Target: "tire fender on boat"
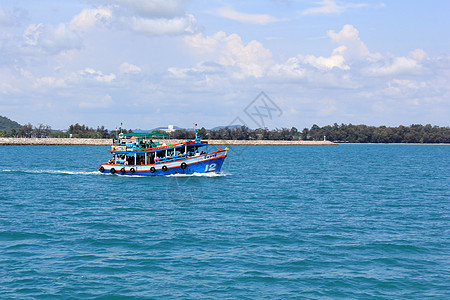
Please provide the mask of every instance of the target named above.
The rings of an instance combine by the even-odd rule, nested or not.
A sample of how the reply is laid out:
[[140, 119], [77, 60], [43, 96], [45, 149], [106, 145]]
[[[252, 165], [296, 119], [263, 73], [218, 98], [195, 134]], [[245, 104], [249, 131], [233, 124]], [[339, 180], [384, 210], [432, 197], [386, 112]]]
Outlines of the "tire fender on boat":
[[111, 168], [110, 173], [113, 174], [117, 171], [113, 168]]
[[167, 166], [164, 165], [162, 168], [163, 171], [167, 171], [168, 167], [167, 169]]
[[122, 175], [126, 172], [126, 171], [124, 167], [123, 168], [122, 167], [120, 171]]
[[131, 168], [130, 171], [131, 173], [135, 173], [135, 169], [133, 168]]
[[184, 161], [181, 165], [181, 169], [184, 169], [182, 170], [186, 169], [187, 165]]
[[153, 167], [151, 167], [150, 170], [151, 173], [153, 173], [157, 170]]
[[104, 167], [102, 166], [100, 166], [98, 170], [102, 173], [104, 172]]

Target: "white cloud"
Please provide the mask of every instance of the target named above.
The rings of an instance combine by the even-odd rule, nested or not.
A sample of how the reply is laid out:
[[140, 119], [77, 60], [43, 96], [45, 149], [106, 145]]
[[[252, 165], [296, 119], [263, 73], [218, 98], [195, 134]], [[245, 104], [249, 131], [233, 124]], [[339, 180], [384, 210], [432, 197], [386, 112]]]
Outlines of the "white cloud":
[[409, 57], [418, 61], [420, 61], [424, 60], [429, 57], [428, 56], [426, 52], [424, 50], [420, 49], [415, 49], [417, 50], [412, 51], [409, 53]]
[[10, 21], [10, 16], [3, 10], [1, 6], [0, 7], [0, 25], [8, 24]]
[[33, 87], [35, 88], [39, 88], [43, 87], [48, 88], [58, 88], [65, 87], [66, 85], [64, 80], [63, 79], [50, 76], [45, 77], [37, 78], [34, 81]]
[[[218, 84], [228, 79], [264, 78], [270, 81], [291, 83], [298, 82], [307, 83], [315, 87], [326, 88], [354, 89], [359, 88], [365, 89], [368, 94], [371, 87], [383, 82], [382, 76], [392, 80], [392, 76], [402, 74], [408, 76], [420, 74], [424, 69], [420, 62], [428, 57], [424, 50], [417, 49], [409, 53], [408, 57], [385, 57], [378, 53], [372, 53], [360, 38], [358, 30], [353, 25], [344, 25], [340, 31], [329, 30], [327, 34], [330, 39], [339, 45], [327, 56], [322, 56], [299, 54], [280, 63], [273, 60], [271, 51], [265, 48], [256, 40], [244, 45], [240, 36], [236, 34], [228, 35], [224, 32], [220, 31], [211, 36], [206, 36], [199, 34], [185, 37], [185, 42], [196, 52], [203, 62], [213, 62], [218, 65], [210, 64], [210, 68], [205, 68], [205, 63], [189, 68], [170, 68], [169, 72], [173, 77], [184, 80], [196, 78], [203, 81], [207, 78], [217, 80]], [[392, 88], [400, 82], [393, 81]], [[376, 83], [372, 77], [379, 77]]]
[[230, 8], [228, 8], [224, 7], [224, 8], [217, 9], [216, 14], [222, 17], [233, 20], [245, 23], [249, 23], [261, 25], [265, 25], [269, 23], [277, 22], [278, 20], [276, 18], [266, 14], [251, 14], [238, 12]]
[[40, 23], [42, 24], [31, 24], [25, 29], [24, 36], [25, 41], [29, 46], [33, 46], [38, 48], [48, 53], [56, 53], [67, 50], [73, 49], [77, 49], [81, 48], [82, 42], [80, 37], [65, 24], [61, 23], [57, 25], [47, 25]]
[[241, 37], [236, 34], [231, 34], [227, 37], [226, 33], [221, 31], [211, 36], [204, 37], [200, 34], [185, 37], [185, 42], [191, 47], [195, 48], [201, 53], [208, 53], [211, 60], [223, 66], [236, 67], [241, 71], [232, 73], [234, 77], [254, 77], [258, 78], [263, 76], [267, 68], [273, 64], [272, 55], [270, 50], [264, 48], [262, 44], [254, 40], [250, 41], [247, 45], [243, 44]]
[[121, 73], [137, 73], [142, 71], [143, 70], [139, 67], [135, 65], [125, 62], [120, 65], [119, 69]]
[[[24, 91], [35, 91], [42, 92], [55, 91], [59, 89], [71, 90], [75, 92], [81, 88], [81, 89], [87, 86], [108, 84], [109, 85], [113, 84], [117, 77], [114, 73], [105, 74], [101, 71], [96, 70], [92, 68], [85, 68], [84, 70], [64, 73], [62, 72], [56, 76], [52, 75], [42, 76], [36, 75], [29, 71], [18, 67], [17, 72], [22, 80], [22, 84], [20, 88]], [[16, 82], [17, 87], [17, 81], [10, 71], [10, 77], [4, 82]], [[2, 78], [1, 68], [0, 70], [0, 79]], [[132, 69], [134, 65], [130, 65], [130, 69]]]
[[146, 1], [138, 0], [115, 0], [114, 2], [120, 5], [124, 8], [130, 10], [132, 14], [136, 14], [145, 18], [171, 18], [179, 16], [183, 16], [185, 13], [185, 0], [144, 0]]
[[187, 15], [183, 17], [177, 17], [169, 19], [167, 18], [155, 18], [153, 19], [137, 17], [133, 17], [130, 22], [130, 26], [135, 32], [142, 33], [152, 35], [168, 35], [191, 34], [196, 31], [196, 19], [191, 15]]
[[69, 23], [60, 23], [56, 25], [40, 23], [41, 24], [30, 24], [25, 30], [23, 35], [26, 45], [37, 48], [44, 53], [55, 54], [65, 51], [75, 49], [80, 49], [82, 46], [82, 39], [79, 34], [93, 27], [97, 24], [102, 22], [109, 21], [112, 17], [112, 11], [108, 8], [98, 8], [94, 9], [85, 9], [73, 17]]
[[382, 57], [378, 54], [372, 54], [367, 47], [361, 40], [359, 36], [359, 32], [354, 26], [346, 24], [337, 34], [334, 30], [327, 31], [327, 34], [330, 39], [335, 42], [341, 46], [337, 48], [333, 51], [333, 54], [338, 54], [342, 55], [347, 59], [357, 59], [366, 58], [372, 60], [376, 60]]
[[171, 73], [174, 78], [184, 79], [189, 77], [188, 74], [192, 69], [186, 68], [178, 68], [172, 67], [168, 69], [169, 73]]
[[220, 64], [229, 66], [238, 64], [239, 63], [261, 63], [265, 65], [272, 57], [270, 50], [265, 49], [262, 44], [254, 40], [250, 41], [247, 45], [243, 44], [241, 37], [236, 34], [231, 34], [227, 36], [226, 33], [221, 31], [211, 36], [204, 37], [200, 34], [186, 37], [185, 40], [188, 45], [196, 48], [201, 52], [214, 53], [218, 59], [217, 59]]
[[197, 22], [194, 16], [186, 12], [185, 4], [185, 0], [150, 0], [146, 1], [138, 0], [115, 0], [114, 10], [115, 19], [123, 26], [135, 32], [152, 36], [163, 35], [178, 35], [191, 34], [197, 31]]
[[291, 57], [283, 64], [276, 64], [270, 68], [269, 77], [273, 77], [283, 79], [295, 80], [305, 78], [307, 73], [306, 69], [302, 67], [300, 60], [296, 57]]
[[351, 4], [343, 4], [341, 5], [332, 0], [323, 0], [315, 3], [319, 6], [309, 8], [302, 11], [300, 15], [309, 15], [332, 14], [339, 14], [344, 12], [350, 8], [358, 8], [365, 7], [368, 5], [366, 4], [359, 3]]
[[329, 0], [323, 0], [325, 1], [315, 2], [320, 6], [310, 8], [303, 10], [301, 14], [304, 15], [308, 15], [327, 14], [331, 14], [335, 13], [336, 14], [341, 13], [346, 9], [342, 6], [340, 6], [335, 3], [335, 1]]
[[[3, 94], [13, 94], [20, 93], [21, 89], [21, 86], [23, 83], [9, 68], [4, 67], [0, 67], [0, 92]], [[1, 102], [0, 100], [0, 104], [2, 104]]]
[[105, 96], [99, 99], [97, 98], [92, 99], [92, 101], [89, 101], [89, 102], [85, 100], [79, 103], [79, 107], [82, 108], [107, 108], [112, 106], [114, 102], [112, 98], [109, 94], [106, 94]]
[[[53, 90], [59, 88], [63, 88], [67, 86], [65, 82], [64, 78], [52, 76], [47, 76], [37, 77], [31, 72], [22, 68], [19, 68], [13, 71], [9, 70], [5, 73], [7, 69], [0, 69], [0, 78], [2, 82], [6, 84], [5, 86], [9, 86], [8, 82], [14, 84], [18, 89], [14, 92], [21, 92], [18, 90], [26, 90], [30, 89], [34, 91], [43, 92], [50, 90]], [[9, 74], [8, 77], [4, 76], [5, 74]]]
[[212, 36], [208, 36], [202, 37], [204, 36], [200, 33], [199, 33], [195, 35], [185, 37], [185, 42], [191, 47], [196, 48], [197, 51], [205, 53], [214, 52], [218, 49], [219, 41], [225, 38], [226, 37], [226, 33], [222, 31], [220, 31], [218, 32]]
[[336, 55], [334, 54], [327, 58], [322, 56], [318, 57], [312, 55], [308, 55], [304, 56], [300, 55], [299, 56], [303, 63], [312, 65], [313, 66], [318, 69], [325, 70], [330, 70], [335, 67], [344, 70], [349, 70], [350, 68], [349, 66], [344, 63], [344, 57], [341, 55]]
[[110, 8], [105, 8], [99, 7], [101, 8], [89, 9], [84, 9], [78, 14], [73, 17], [68, 26], [73, 30], [78, 31], [84, 31], [94, 26], [99, 23], [106, 22], [112, 18], [112, 12]]
[[400, 98], [404, 98], [417, 97], [421, 93], [421, 89], [423, 92], [428, 86], [426, 82], [407, 79], [393, 79], [386, 83], [387, 87], [381, 90], [380, 93], [386, 96]]
[[426, 87], [426, 83], [424, 82], [418, 82], [413, 80], [403, 79], [393, 79], [389, 84], [390, 86], [395, 85], [403, 87], [410, 89], [415, 89], [424, 88]]
[[171, 75], [171, 77], [181, 79], [185, 79], [193, 76], [197, 76], [203, 74], [205, 75], [205, 77], [211, 78], [211, 76], [219, 76], [221, 75], [228, 76], [225, 72], [225, 67], [217, 63], [211, 62], [198, 62], [195, 67], [187, 68], [180, 68], [172, 67], [167, 69]]
[[32, 24], [28, 26], [25, 30], [24, 35], [25, 42], [29, 45], [33, 45], [34, 46], [38, 44], [38, 39], [41, 34], [42, 34], [42, 30], [39, 28], [43, 27], [43, 24], [41, 23], [39, 24]]
[[[260, 78], [267, 77], [278, 81], [284, 79], [290, 81], [307, 80], [311, 82], [317, 82], [325, 86], [329, 85], [334, 87], [341, 86], [344, 88], [354, 88], [358, 85], [352, 82], [351, 76], [332, 74], [326, 74], [330, 72], [335, 73], [335, 70], [346, 71], [350, 71], [350, 65], [346, 63], [343, 53], [347, 51], [347, 46], [340, 46], [335, 49], [329, 57], [299, 54], [295, 57], [288, 58], [285, 63], [277, 63], [273, 60], [271, 51], [264, 48], [263, 45], [256, 41], [252, 41], [245, 45], [239, 35], [235, 34], [228, 35], [221, 31], [211, 36], [204, 36], [200, 34], [185, 37], [185, 41], [190, 47], [195, 48], [201, 57], [206, 60], [213, 61], [226, 68], [227, 72], [224, 76], [228, 73], [234, 78], [245, 78], [249, 77]], [[359, 49], [362, 43], [359, 39], [357, 30], [356, 33], [349, 29], [355, 29], [351, 26], [347, 26], [340, 32], [332, 36], [337, 41], [348, 44], [352, 47], [350, 41], [356, 41]], [[174, 68], [169, 71], [178, 78], [187, 78], [193, 72], [197, 73], [208, 72], [198, 67], [190, 69], [182, 69]], [[365, 54], [369, 54], [368, 49]]]
[[[115, 0], [116, 5], [112, 5], [105, 7], [99, 7], [91, 9], [84, 9], [76, 15], [68, 22], [55, 25], [42, 23], [38, 24], [30, 24], [25, 30], [23, 35], [25, 43], [28, 47], [38, 49], [41, 53], [52, 54], [57, 54], [64, 51], [75, 49], [81, 49], [83, 42], [81, 36], [86, 37], [85, 34], [88, 30], [100, 24], [111, 24], [115, 26], [120, 25], [130, 29], [136, 32], [151, 35], [168, 35], [191, 34], [197, 31], [197, 22], [193, 15], [185, 14], [184, 1], [170, 0], [156, 0], [148, 1], [126, 0]], [[0, 7], [0, 23], [6, 16]]]
[[116, 79], [116, 75], [112, 73], [107, 75], [102, 73], [101, 71], [97, 71], [91, 68], [86, 68], [85, 70], [78, 72], [78, 77], [80, 78], [87, 79], [103, 83], [110, 83], [114, 80]]
[[396, 57], [391, 60], [393, 61], [388, 62], [381, 66], [371, 67], [365, 70], [366, 74], [372, 76], [387, 76], [401, 74], [412, 74], [417, 73], [421, 71], [422, 67], [417, 61], [411, 58], [403, 57]]
[[[359, 32], [356, 28], [351, 25], [347, 25], [349, 24], [343, 26], [343, 27], [339, 33], [337, 33], [333, 30], [328, 31], [327, 34], [331, 39], [337, 43], [342, 44], [350, 43], [355, 42], [362, 43], [360, 39], [359, 38]], [[364, 46], [365, 47], [365, 51], [368, 51], [366, 47]]]

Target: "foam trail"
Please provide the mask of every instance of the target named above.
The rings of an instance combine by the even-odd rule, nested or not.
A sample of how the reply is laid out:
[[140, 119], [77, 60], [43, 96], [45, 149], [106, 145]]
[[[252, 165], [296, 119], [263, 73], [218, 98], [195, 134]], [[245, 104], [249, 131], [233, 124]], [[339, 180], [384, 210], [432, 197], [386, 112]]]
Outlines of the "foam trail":
[[76, 171], [56, 170], [13, 170], [5, 169], [1, 171], [4, 172], [20, 173], [29, 174], [51, 174], [72, 175], [102, 175], [102, 173], [95, 171], [85, 172], [87, 171]]
[[[15, 170], [5, 169], [0, 172], [6, 172], [28, 174], [46, 174], [69, 175], [109, 175], [113, 176], [115, 174], [105, 173], [101, 173], [98, 171], [88, 171], [90, 172], [83, 171], [79, 171], [57, 170]], [[215, 173], [212, 172], [208, 173], [202, 173], [184, 174], [178, 173], [180, 174], [174, 174], [159, 176], [157, 177], [211, 177], [209, 178], [230, 176], [232, 174], [222, 173]], [[140, 178], [151, 177], [153, 176], [137, 175], [129, 176], [131, 175], [120, 176], [120, 177], [133, 178], [139, 177]]]

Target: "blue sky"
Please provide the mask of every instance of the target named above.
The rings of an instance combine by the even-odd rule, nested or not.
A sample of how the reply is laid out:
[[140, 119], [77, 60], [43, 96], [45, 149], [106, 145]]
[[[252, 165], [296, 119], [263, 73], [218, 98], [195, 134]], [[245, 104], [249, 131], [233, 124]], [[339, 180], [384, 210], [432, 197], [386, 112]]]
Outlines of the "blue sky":
[[50, 1], [17, 0], [0, 2], [0, 114], [22, 123], [47, 124], [56, 129], [63, 129], [76, 122], [95, 127], [101, 125], [114, 130], [122, 121], [127, 128], [149, 128], [170, 124], [189, 128], [194, 121], [207, 128], [228, 124], [237, 118], [250, 127], [257, 127], [243, 110], [263, 91], [283, 113], [266, 119], [265, 125], [270, 128], [295, 127], [300, 128], [339, 123], [397, 126], [416, 123], [449, 126], [450, 104], [450, 1], [355, 1], [263, 0], [259, 1], [151, 0], [120, 0]]

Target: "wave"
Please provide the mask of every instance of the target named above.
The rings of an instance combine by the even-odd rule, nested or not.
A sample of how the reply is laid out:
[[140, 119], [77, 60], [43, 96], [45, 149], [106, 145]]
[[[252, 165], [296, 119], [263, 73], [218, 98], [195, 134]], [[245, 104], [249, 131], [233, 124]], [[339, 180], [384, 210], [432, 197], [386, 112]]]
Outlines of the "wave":
[[232, 175], [228, 173], [223, 173], [221, 172], [217, 173], [211, 172], [207, 172], [209, 173], [201, 173], [185, 174], [177, 173], [179, 174], [175, 174], [165, 175], [168, 177], [207, 177], [223, 177]]
[[[114, 175], [109, 173], [101, 173], [98, 171], [79, 171], [57, 170], [17, 170], [5, 169], [0, 172], [5, 172], [27, 174], [46, 174], [69, 175]], [[221, 173], [223, 172], [217, 173], [210, 172], [208, 173], [204, 173], [182, 174], [172, 174], [164, 176], [157, 176], [160, 177], [223, 177], [232, 175], [227, 173]], [[131, 176], [122, 176], [128, 178], [137, 178], [135, 177], [143, 178], [150, 177], [143, 175], [135, 175]]]
[[15, 170], [5, 169], [0, 172], [22, 173], [23, 174], [48, 174], [69, 175], [107, 175], [101, 173], [97, 171], [88, 171], [90, 172], [82, 171], [78, 171], [58, 170]]

